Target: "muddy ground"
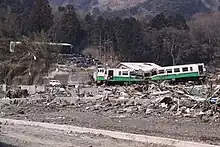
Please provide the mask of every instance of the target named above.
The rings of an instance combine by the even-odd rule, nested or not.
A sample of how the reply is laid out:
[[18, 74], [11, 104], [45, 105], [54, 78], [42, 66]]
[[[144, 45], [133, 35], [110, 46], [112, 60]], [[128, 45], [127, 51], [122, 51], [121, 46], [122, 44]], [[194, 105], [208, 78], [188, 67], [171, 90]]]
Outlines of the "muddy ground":
[[4, 147], [8, 146], [21, 147], [39, 147], [43, 146], [52, 147], [147, 147], [169, 147], [167, 146], [159, 145], [147, 143], [134, 142], [130, 141], [117, 139], [104, 136], [101, 135], [83, 134], [78, 133], [61, 131], [57, 130], [47, 129], [38, 127], [34, 127], [18, 125], [1, 125], [1, 127], [0, 142], [4, 142], [8, 144], [1, 143], [0, 145]]
[[117, 131], [121, 131], [130, 133], [156, 136], [172, 138], [192, 141], [203, 142], [211, 144], [220, 145], [220, 129], [219, 131], [220, 122], [213, 120], [208, 119], [192, 118], [176, 116], [177, 117], [166, 115], [148, 115], [128, 116], [121, 114], [108, 113], [90, 112], [85, 109], [79, 108], [72, 105], [47, 105], [47, 102], [37, 102], [39, 103], [19, 104], [11, 104], [2, 108], [0, 113], [0, 117], [16, 119], [30, 120], [34, 121], [55, 123], [60, 124], [65, 124], [92, 128], [103, 129]]

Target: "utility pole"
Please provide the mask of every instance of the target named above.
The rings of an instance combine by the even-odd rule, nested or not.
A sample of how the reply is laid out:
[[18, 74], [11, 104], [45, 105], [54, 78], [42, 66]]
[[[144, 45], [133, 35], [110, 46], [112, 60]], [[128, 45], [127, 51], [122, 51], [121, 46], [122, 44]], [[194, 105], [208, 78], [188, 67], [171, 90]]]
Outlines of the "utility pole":
[[107, 41], [108, 41], [106, 36], [105, 34], [105, 38], [104, 51], [104, 61], [106, 64], [107, 60], [107, 55], [106, 57], [107, 49]]
[[111, 62], [113, 63], [114, 62], [114, 58], [113, 45], [113, 41], [110, 41], [110, 46], [111, 58]]
[[102, 39], [101, 30], [100, 30], [99, 43], [99, 55], [101, 59], [102, 62]]

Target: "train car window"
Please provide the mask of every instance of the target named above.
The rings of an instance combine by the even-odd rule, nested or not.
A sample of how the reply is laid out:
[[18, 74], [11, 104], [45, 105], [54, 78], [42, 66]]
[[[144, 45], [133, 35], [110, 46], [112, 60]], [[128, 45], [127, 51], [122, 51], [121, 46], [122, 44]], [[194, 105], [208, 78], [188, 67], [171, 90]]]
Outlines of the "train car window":
[[159, 74], [164, 74], [166, 72], [163, 70], [159, 70]]
[[121, 71], [119, 71], [119, 75], [121, 75]]
[[153, 71], [152, 74], [152, 76], [157, 75], [157, 71]]
[[172, 73], [172, 69], [167, 69], [167, 71], [166, 69], [167, 73]]
[[145, 77], [149, 77], [150, 75], [150, 73], [145, 73], [144, 75]]
[[123, 70], [122, 75], [128, 75], [128, 71], [124, 71]]
[[203, 66], [201, 65], [198, 66], [199, 72], [201, 74], [203, 74], [204, 73], [203, 68]]
[[193, 71], [193, 67], [190, 67], [190, 71]]
[[130, 72], [131, 77], [132, 76], [135, 76], [138, 75], [134, 72]]
[[180, 69], [178, 68], [174, 68], [174, 72], [180, 72]]
[[187, 72], [188, 71], [188, 67], [183, 67], [182, 70], [183, 72]]

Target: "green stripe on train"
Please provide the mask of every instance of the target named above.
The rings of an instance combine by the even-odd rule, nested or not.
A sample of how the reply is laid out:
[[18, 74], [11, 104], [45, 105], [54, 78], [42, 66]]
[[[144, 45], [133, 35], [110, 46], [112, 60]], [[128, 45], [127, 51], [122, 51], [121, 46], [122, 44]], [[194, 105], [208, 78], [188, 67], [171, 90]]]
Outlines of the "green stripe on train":
[[105, 80], [104, 76], [99, 76], [95, 79], [98, 81], [104, 81]]
[[166, 80], [175, 79], [184, 78], [199, 77], [199, 76], [198, 72], [193, 72], [189, 73], [184, 73], [176, 74], [162, 75], [156, 75], [151, 78], [153, 81], [162, 80]]
[[114, 76], [112, 80], [111, 78], [109, 81], [120, 82], [130, 82], [143, 81], [143, 79], [132, 77], [124, 77]]

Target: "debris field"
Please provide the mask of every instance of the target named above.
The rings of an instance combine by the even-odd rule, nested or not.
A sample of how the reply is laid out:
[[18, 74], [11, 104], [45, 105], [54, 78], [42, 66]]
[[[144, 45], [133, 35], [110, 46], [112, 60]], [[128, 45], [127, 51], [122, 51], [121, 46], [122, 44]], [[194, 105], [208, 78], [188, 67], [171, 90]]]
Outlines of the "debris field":
[[[219, 101], [218, 100], [220, 87], [216, 85], [170, 85], [165, 82], [159, 84], [151, 82], [146, 85], [114, 86], [100, 86], [98, 87], [93, 85], [81, 84], [73, 86], [68, 86], [56, 87], [48, 86], [46, 91], [19, 98], [9, 97], [6, 96], [0, 100], [0, 117], [21, 119], [64, 124], [69, 124], [90, 127], [123, 131], [127, 132], [170, 137], [187, 140], [192, 140], [206, 142], [214, 144], [220, 144], [219, 131], [213, 132], [213, 131], [220, 123]], [[186, 130], [190, 131], [182, 133], [181, 131], [186, 131]], [[181, 127], [178, 129], [173, 129], [173, 128]], [[200, 134], [197, 130], [201, 130]], [[176, 131], [180, 134], [175, 134]]]

